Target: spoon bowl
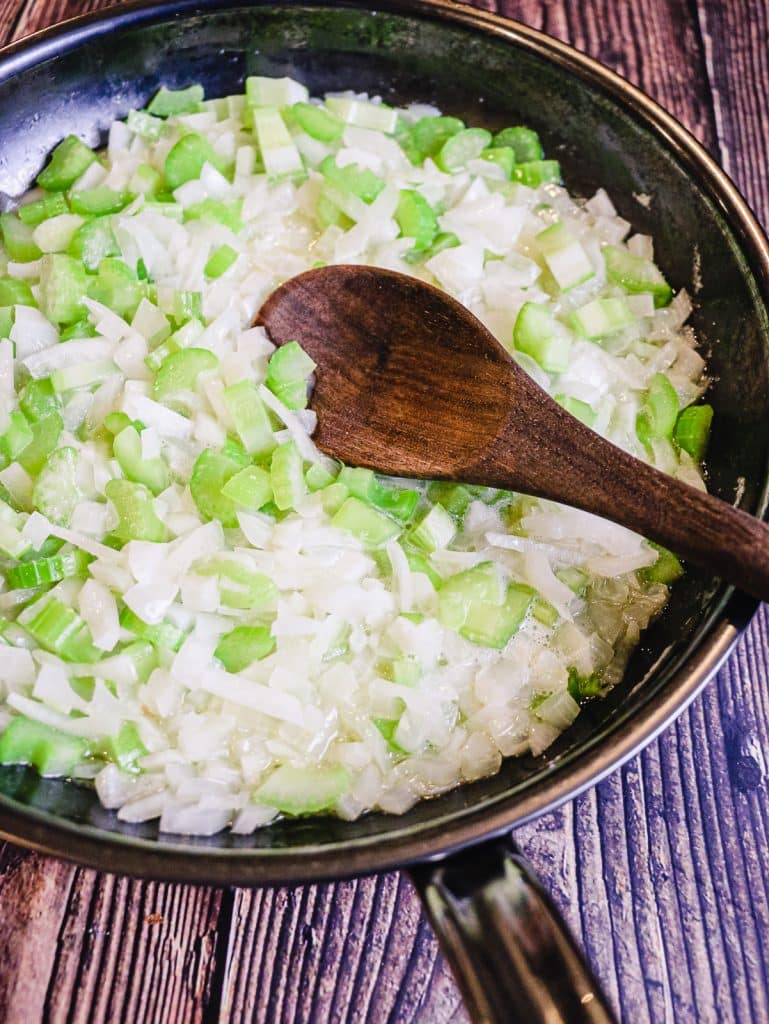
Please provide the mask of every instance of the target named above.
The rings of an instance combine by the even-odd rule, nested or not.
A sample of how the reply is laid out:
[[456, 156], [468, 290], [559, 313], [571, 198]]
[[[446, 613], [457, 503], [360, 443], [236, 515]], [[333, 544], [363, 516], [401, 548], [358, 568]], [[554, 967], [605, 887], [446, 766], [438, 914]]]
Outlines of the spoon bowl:
[[367, 266], [330, 265], [303, 273], [281, 285], [266, 301], [256, 317], [277, 346], [296, 339], [318, 365], [312, 405], [319, 418], [315, 441], [321, 450], [344, 461], [392, 475], [450, 480], [523, 492], [569, 504], [627, 526], [761, 599], [769, 599], [769, 527], [751, 516], [637, 460], [572, 417], [542, 390], [473, 314], [446, 293], [412, 276]]

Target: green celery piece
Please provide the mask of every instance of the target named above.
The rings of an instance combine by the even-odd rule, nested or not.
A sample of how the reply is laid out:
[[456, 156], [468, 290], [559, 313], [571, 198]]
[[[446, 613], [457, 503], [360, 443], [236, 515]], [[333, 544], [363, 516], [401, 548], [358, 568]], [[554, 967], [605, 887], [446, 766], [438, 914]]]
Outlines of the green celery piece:
[[87, 575], [87, 567], [92, 558], [78, 548], [68, 552], [26, 561], [8, 569], [4, 577], [10, 589], [25, 589], [52, 584], [66, 578]]
[[513, 150], [515, 163], [525, 163], [543, 160], [543, 151], [539, 137], [532, 129], [524, 126], [512, 126], [502, 130], [495, 135], [492, 144], [494, 148], [509, 148]]
[[65, 195], [59, 191], [45, 196], [39, 200], [20, 206], [17, 212], [21, 221], [34, 227], [46, 220], [69, 212], [69, 206]]
[[445, 548], [455, 536], [456, 530], [456, 523], [449, 513], [437, 502], [412, 528], [409, 533], [409, 540], [416, 547], [429, 553], [441, 548]]
[[89, 278], [85, 269], [79, 261], [71, 256], [57, 253], [44, 256], [41, 262], [40, 281], [40, 306], [47, 318], [57, 324], [70, 324], [86, 316], [87, 310], [83, 303], [83, 299], [88, 293]]
[[460, 518], [462, 518], [473, 498], [472, 494], [464, 485], [448, 482], [433, 482], [428, 486], [427, 495], [428, 499], [434, 503], [440, 503], [448, 512]]
[[425, 262], [438, 253], [446, 249], [459, 246], [460, 242], [458, 237], [452, 232], [442, 232], [437, 235], [433, 244], [425, 249], [416, 247], [409, 250], [403, 255], [403, 259], [411, 265]]
[[0, 736], [0, 764], [31, 764], [44, 776], [60, 776], [69, 774], [87, 755], [87, 741], [81, 738], [73, 736], [24, 716], [17, 716], [10, 721]]
[[639, 570], [639, 576], [647, 582], [670, 585], [683, 575], [684, 570], [678, 558], [669, 550], [659, 545], [649, 542], [658, 553], [657, 561], [652, 565]]
[[120, 653], [130, 658], [134, 667], [136, 675], [136, 681], [140, 684], [146, 683], [153, 670], [158, 667], [159, 661], [156, 649], [148, 640], [137, 640], [122, 648]]
[[276, 349], [269, 360], [266, 382], [266, 386], [290, 409], [295, 410], [307, 408], [307, 380], [316, 368], [315, 362], [308, 356], [297, 342], [292, 341]]
[[515, 165], [515, 155], [513, 149], [508, 147], [496, 147], [492, 147], [483, 151], [480, 155], [480, 158], [495, 164], [502, 169], [506, 178], [511, 180]]
[[129, 721], [123, 723], [119, 732], [116, 736], [108, 737], [104, 744], [103, 751], [107, 758], [114, 763], [123, 771], [133, 774], [137, 774], [141, 771], [137, 761], [147, 754], [147, 750], [141, 739], [135, 722]]
[[588, 427], [592, 427], [595, 421], [596, 414], [592, 407], [586, 403], [572, 397], [563, 395], [556, 395], [555, 399], [566, 411], [579, 420]]
[[696, 462], [701, 462], [704, 457], [708, 442], [713, 415], [713, 407], [707, 404], [688, 407], [681, 411], [676, 422], [673, 435], [674, 439], [681, 449], [685, 450]]
[[57, 409], [31, 423], [32, 435], [32, 440], [18, 456], [18, 462], [33, 477], [40, 473], [48, 458], [55, 449], [64, 425], [62, 418]]
[[113, 453], [127, 479], [132, 482], [144, 485], [155, 495], [159, 494], [168, 487], [170, 477], [165, 461], [159, 456], [148, 459], [143, 458], [140, 434], [134, 425], [130, 423], [115, 435], [113, 442]]
[[302, 457], [295, 441], [288, 441], [275, 448], [272, 454], [270, 468], [270, 480], [274, 502], [281, 511], [296, 509], [297, 505], [306, 493], [307, 489], [304, 477]]
[[610, 297], [601, 299], [595, 299], [574, 311], [571, 317], [571, 321], [576, 331], [591, 340], [597, 340], [625, 327], [636, 320], [623, 298]]
[[555, 576], [577, 595], [582, 596], [586, 590], [589, 578], [585, 572], [576, 567], [565, 567], [555, 572]]
[[537, 160], [516, 164], [511, 179], [532, 188], [545, 184], [560, 184], [562, 179], [560, 164], [555, 160]]
[[7, 462], [14, 461], [18, 456], [33, 440], [33, 435], [31, 427], [24, 413], [20, 411], [16, 411], [10, 414], [8, 427], [0, 439], [0, 451]]
[[244, 226], [241, 218], [242, 200], [229, 202], [208, 198], [200, 202], [186, 208], [184, 212], [185, 221], [194, 220], [202, 220], [209, 223], [221, 224], [228, 228], [235, 233], [240, 232]]
[[468, 161], [479, 157], [481, 153], [491, 145], [492, 139], [491, 133], [481, 128], [466, 128], [451, 136], [443, 145], [435, 157], [436, 164], [444, 172], [451, 173], [464, 167]]
[[173, 307], [171, 315], [174, 322], [179, 328], [191, 320], [203, 321], [202, 304], [202, 293], [195, 291], [175, 291], [173, 298]]
[[88, 217], [95, 216], [101, 216], [116, 213], [125, 208], [133, 198], [130, 192], [113, 190], [105, 186], [99, 186], [94, 188], [85, 190], [74, 190], [69, 193], [70, 204], [74, 212]]
[[448, 139], [465, 128], [464, 122], [455, 117], [439, 115], [423, 117], [412, 125], [401, 124], [396, 134], [397, 140], [411, 162], [416, 165], [422, 164], [426, 158], [435, 156]]
[[539, 622], [548, 627], [552, 627], [557, 621], [559, 617], [559, 613], [555, 607], [541, 597], [536, 597], [532, 605], [532, 616]]
[[373, 548], [380, 547], [400, 533], [401, 527], [394, 520], [366, 504], [358, 498], [350, 496], [344, 502], [332, 518], [332, 526], [346, 530], [358, 538], [365, 546]]
[[203, 372], [215, 370], [219, 361], [213, 353], [206, 349], [190, 347], [174, 353], [164, 359], [157, 372], [152, 387], [152, 397], [159, 401], [163, 401], [170, 395], [182, 391], [195, 389], [198, 376]]
[[531, 356], [548, 372], [560, 373], [567, 369], [572, 340], [568, 331], [555, 317], [547, 305], [533, 302], [525, 302], [519, 312], [514, 325], [513, 339], [516, 349]]
[[606, 691], [602, 681], [600, 673], [594, 672], [587, 676], [581, 675], [573, 665], [568, 671], [568, 692], [577, 703], [582, 704], [589, 700], [602, 697]]
[[193, 132], [185, 135], [173, 146], [166, 158], [164, 169], [168, 187], [172, 191], [188, 181], [199, 178], [200, 174], [205, 163], [209, 163], [223, 174], [227, 172], [226, 162], [219, 156], [205, 137]]
[[103, 259], [120, 256], [120, 249], [111, 224], [111, 218], [106, 216], [91, 218], [78, 228], [69, 243], [68, 254], [80, 260], [91, 271], [96, 270]]
[[472, 602], [468, 607], [464, 623], [459, 630], [460, 635], [476, 644], [497, 649], [504, 648], [520, 626], [536, 594], [532, 588], [517, 584], [509, 584], [504, 602], [500, 605], [481, 602]]
[[344, 485], [352, 495], [382, 511], [386, 512], [395, 519], [405, 523], [410, 519], [419, 501], [419, 492], [415, 490], [388, 488], [381, 485], [371, 469], [344, 466], [337, 479], [339, 484]]
[[102, 652], [94, 646], [86, 623], [73, 609], [65, 605], [57, 598], [49, 593], [25, 608], [19, 615], [17, 620], [37, 642], [40, 646], [68, 662], [96, 663], [102, 656]]
[[229, 479], [222, 488], [222, 495], [247, 511], [257, 511], [269, 502], [273, 501], [273, 492], [270, 475], [265, 469], [257, 466], [247, 466]]
[[314, 463], [310, 465], [305, 473], [305, 479], [308, 489], [313, 492], [327, 487], [336, 480], [336, 476], [326, 468], [326, 466], [320, 463]]
[[[148, 199], [154, 197], [164, 189], [164, 183], [161, 173], [149, 164], [142, 164], [136, 169], [129, 182], [129, 190], [135, 193], [143, 195]], [[160, 125], [164, 122], [158, 122]]]
[[224, 399], [234, 423], [236, 431], [247, 452], [252, 455], [266, 455], [275, 448], [275, 443], [273, 429], [269, 414], [253, 382], [242, 380], [224, 390]]
[[104, 428], [115, 437], [128, 427], [133, 426], [139, 431], [138, 421], [134, 422], [123, 412], [117, 410], [106, 415], [103, 422]]
[[20, 262], [28, 262], [40, 258], [42, 254], [33, 237], [34, 228], [30, 225], [23, 223], [16, 214], [9, 213], [1, 213], [0, 218], [0, 231], [2, 232], [3, 242], [8, 255], [12, 260]]
[[415, 657], [407, 656], [398, 658], [380, 660], [376, 666], [377, 673], [380, 677], [399, 685], [412, 687], [417, 685], [422, 675], [421, 665]]
[[327, 108], [304, 102], [298, 102], [291, 106], [290, 111], [297, 125], [308, 135], [315, 139], [325, 142], [333, 142], [342, 136], [345, 127], [344, 122], [329, 110]]
[[672, 437], [679, 411], [679, 402], [677, 394], [665, 374], [658, 373], [653, 376], [650, 382], [645, 401], [636, 418], [636, 432], [642, 444], [649, 445], [655, 439]]
[[114, 506], [119, 518], [119, 522], [112, 535], [120, 541], [141, 540], [153, 542], [163, 542], [167, 540], [167, 529], [154, 510], [152, 492], [143, 484], [121, 479], [112, 479], [105, 485], [104, 493]]
[[5, 307], [0, 307], [0, 339], [4, 339], [8, 338], [13, 327], [15, 319], [15, 311], [13, 306], [7, 306]]
[[424, 552], [417, 551], [401, 539], [400, 543], [404, 551], [410, 570], [415, 573], [422, 573], [427, 576], [434, 589], [437, 590], [442, 586], [443, 579], [430, 563]]
[[132, 133], [141, 137], [150, 142], [156, 142], [167, 133], [169, 129], [164, 120], [145, 111], [130, 110], [126, 119], [127, 126]]
[[296, 816], [306, 814], [314, 814], [331, 809], [348, 788], [351, 782], [350, 772], [342, 765], [320, 766], [302, 768], [283, 763], [252, 794], [254, 802], [273, 807], [285, 814]]
[[400, 193], [399, 201], [395, 214], [395, 219], [399, 226], [403, 236], [413, 238], [416, 249], [425, 249], [432, 245], [439, 231], [438, 222], [435, 212], [430, 204], [419, 192], [409, 189], [403, 189]]
[[77, 466], [79, 455], [75, 448], [67, 446], [52, 451], [38, 475], [33, 488], [33, 505], [52, 522], [65, 526], [69, 524], [73, 511], [81, 496], [77, 483]]
[[265, 658], [275, 649], [275, 641], [268, 626], [239, 626], [222, 636], [214, 652], [214, 656], [219, 660], [227, 672], [237, 673], [246, 668], [255, 661]]
[[37, 184], [48, 191], [66, 191], [74, 183], [97, 158], [96, 153], [74, 135], [69, 135], [55, 147], [51, 155], [49, 162], [42, 172], [38, 175]]
[[[194, 571], [200, 575], [218, 577], [221, 604], [229, 607], [257, 612], [274, 611], [278, 596], [277, 587], [267, 575], [253, 571], [243, 565], [228, 559], [213, 559], [202, 565], [198, 564]], [[227, 587], [227, 582], [235, 584], [235, 588]]]
[[10, 306], [19, 305], [38, 306], [29, 284], [24, 280], [7, 277], [0, 277], [0, 306]]
[[633, 254], [621, 247], [607, 245], [602, 250], [609, 282], [619, 285], [629, 294], [648, 293], [652, 294], [655, 307], [659, 308], [668, 305], [672, 297], [672, 289], [658, 268], [652, 261]]
[[190, 484], [190, 491], [200, 514], [207, 520], [218, 520], [227, 528], [237, 527], [237, 507], [234, 501], [222, 493], [223, 486], [244, 467], [242, 461], [233, 458], [221, 452], [205, 449], [198, 457], [193, 468]]
[[373, 202], [385, 186], [385, 181], [368, 168], [362, 168], [355, 164], [339, 167], [334, 156], [327, 156], [321, 163], [319, 169], [321, 173], [331, 185], [342, 193], [355, 195], [367, 203]]
[[480, 604], [494, 606], [502, 605], [503, 598], [502, 586], [494, 564], [490, 562], [483, 562], [469, 569], [453, 575], [443, 581], [439, 595], [438, 618], [442, 625], [458, 630], [465, 622], [471, 605]]
[[132, 320], [141, 301], [147, 294], [147, 286], [138, 280], [134, 271], [123, 260], [113, 257], [105, 257], [99, 263], [97, 276], [90, 279], [87, 291], [89, 297], [100, 302], [125, 320]]
[[325, 189], [321, 189], [317, 197], [315, 208], [315, 213], [320, 229], [324, 230], [330, 226], [335, 226], [347, 232], [355, 223], [345, 214], [328, 194]]
[[188, 631], [183, 630], [166, 620], [156, 624], [147, 624], [126, 606], [120, 612], [120, 626], [143, 641], [151, 643], [153, 647], [177, 652], [183, 643]]
[[212, 279], [217, 279], [223, 275], [236, 261], [238, 257], [238, 253], [230, 245], [224, 244], [216, 249], [210, 256], [205, 265], [204, 272], [207, 278]]
[[342, 506], [349, 496], [349, 489], [343, 484], [335, 481], [322, 489], [321, 494], [323, 508], [327, 515], [332, 516], [339, 511]]
[[399, 723], [400, 719], [395, 719], [373, 718], [372, 722], [381, 734], [384, 739], [391, 754], [398, 758], [407, 756], [408, 752], [398, 745], [393, 738]]
[[33, 380], [29, 380], [19, 394], [19, 402], [21, 410], [29, 420], [34, 422], [39, 420], [53, 412], [57, 411], [60, 405], [60, 400], [53, 388], [49, 377]]
[[153, 97], [146, 109], [147, 113], [159, 118], [165, 118], [178, 115], [198, 112], [205, 95], [203, 86], [199, 84], [195, 84], [179, 90], [172, 90], [162, 86]]

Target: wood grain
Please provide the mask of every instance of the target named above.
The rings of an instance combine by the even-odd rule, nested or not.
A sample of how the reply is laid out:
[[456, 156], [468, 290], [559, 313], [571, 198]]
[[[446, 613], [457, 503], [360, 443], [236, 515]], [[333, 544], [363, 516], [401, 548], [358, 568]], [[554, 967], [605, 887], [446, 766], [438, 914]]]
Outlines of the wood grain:
[[[190, 1022], [365, 1022], [459, 1024], [467, 1020], [455, 987], [408, 883], [398, 875], [299, 889], [221, 891], [138, 883], [80, 870], [6, 846], [0, 853], [0, 1016], [1, 1024], [35, 1024], [40, 1020], [186, 1024]], [[765, 869], [769, 824], [766, 777], [769, 726], [769, 616], [763, 607], [720, 676], [664, 736], [623, 769], [563, 808], [518, 831], [516, 838], [528, 853], [628, 1024], [762, 1024], [769, 1019], [769, 883]], [[576, 45], [642, 86], [693, 131], [733, 176], [765, 224], [769, 219], [769, 88], [767, 4], [762, 0], [582, 0], [477, 0], [477, 6], [516, 17]], [[0, 0], [0, 39], [8, 40], [101, 3]]]

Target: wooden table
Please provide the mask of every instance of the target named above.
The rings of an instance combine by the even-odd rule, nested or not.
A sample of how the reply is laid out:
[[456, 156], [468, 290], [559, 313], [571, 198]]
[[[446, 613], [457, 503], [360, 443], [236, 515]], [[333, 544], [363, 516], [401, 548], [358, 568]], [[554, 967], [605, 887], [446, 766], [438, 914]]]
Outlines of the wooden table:
[[[453, 1024], [467, 1019], [456, 988], [408, 880], [395, 874], [330, 885], [274, 890], [220, 889], [138, 882], [78, 868], [7, 845], [0, 850], [0, 1024], [33, 1024], [38, 1021], [191, 1024], [195, 1022], [345, 1022]], [[647, 751], [572, 803], [519, 831], [516, 836], [553, 894], [626, 1022], [769, 1022], [769, 811], [764, 750], [769, 749], [769, 616], [763, 607], [717, 680]], [[478, 5], [519, 19], [585, 50], [645, 89], [692, 130], [736, 181], [765, 226], [769, 216], [769, 6], [760, 0], [474, 0]], [[0, 0], [0, 42], [17, 39], [41, 27], [106, 4], [96, 0]]]

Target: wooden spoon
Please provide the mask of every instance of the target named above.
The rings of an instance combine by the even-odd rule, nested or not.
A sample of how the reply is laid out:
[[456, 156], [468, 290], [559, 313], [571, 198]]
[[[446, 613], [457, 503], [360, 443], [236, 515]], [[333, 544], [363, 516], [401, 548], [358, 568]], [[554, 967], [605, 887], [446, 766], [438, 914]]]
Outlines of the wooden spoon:
[[410, 276], [370, 267], [337, 265], [320, 268], [292, 278], [270, 295], [257, 317], [277, 346], [296, 339], [318, 364], [311, 404], [319, 419], [314, 439], [319, 449], [347, 463], [398, 476], [451, 480], [517, 491], [562, 502], [622, 524], [762, 599], [769, 599], [769, 527], [755, 518], [650, 467], [600, 437], [561, 408], [524, 372], [490, 333], [470, 312], [447, 294]]

